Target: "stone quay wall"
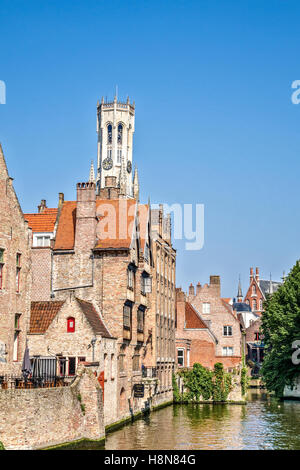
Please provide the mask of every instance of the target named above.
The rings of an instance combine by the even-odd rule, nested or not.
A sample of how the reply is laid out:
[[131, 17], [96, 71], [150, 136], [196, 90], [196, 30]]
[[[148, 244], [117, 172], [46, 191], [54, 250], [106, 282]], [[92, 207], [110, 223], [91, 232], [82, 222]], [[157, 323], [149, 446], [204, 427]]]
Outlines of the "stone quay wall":
[[44, 448], [75, 441], [83, 438], [97, 440], [105, 437], [102, 397], [102, 391], [92, 371], [85, 369], [81, 369], [72, 386], [53, 388], [0, 390], [0, 440], [6, 449], [11, 450], [16, 449], [20, 450]]

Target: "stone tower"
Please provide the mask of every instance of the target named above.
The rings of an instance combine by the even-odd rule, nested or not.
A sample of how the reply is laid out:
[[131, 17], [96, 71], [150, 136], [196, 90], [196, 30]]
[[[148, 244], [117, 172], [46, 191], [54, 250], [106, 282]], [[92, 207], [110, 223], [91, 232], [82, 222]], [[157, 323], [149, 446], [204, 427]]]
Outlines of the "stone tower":
[[135, 105], [130, 103], [128, 98], [126, 103], [120, 102], [115, 97], [113, 102], [104, 102], [103, 97], [101, 103], [97, 102], [97, 125], [98, 141], [97, 174], [96, 179], [98, 195], [100, 190], [106, 187], [106, 182], [112, 178], [106, 179], [106, 177], [114, 177], [117, 182], [119, 187], [122, 185], [121, 191], [124, 197], [134, 197], [132, 174], [132, 162], [133, 138], [135, 119]]

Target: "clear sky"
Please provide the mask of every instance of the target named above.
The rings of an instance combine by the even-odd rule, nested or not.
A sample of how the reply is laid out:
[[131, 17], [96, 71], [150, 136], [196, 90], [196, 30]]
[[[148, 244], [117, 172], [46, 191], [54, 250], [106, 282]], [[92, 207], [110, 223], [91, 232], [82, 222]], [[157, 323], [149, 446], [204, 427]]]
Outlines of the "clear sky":
[[284, 269], [288, 272], [299, 256], [299, 199], [300, 105], [291, 104], [292, 82], [300, 78], [299, 46], [300, 42], [300, 1], [270, 0], [129, 1], [75, 0], [0, 0], [0, 80], [6, 81], [7, 103], [0, 106], [0, 139], [22, 208], [26, 212], [33, 212], [41, 199], [46, 199], [49, 208], [57, 206], [58, 192], [64, 192], [66, 200], [75, 200], [75, 182], [87, 180], [91, 159], [96, 160], [96, 101], [103, 96], [112, 99], [117, 84], [120, 100], [128, 96], [136, 102], [136, 128], [134, 140], [134, 160], [139, 170], [142, 203], [150, 196], [153, 203], [203, 203], [205, 207], [205, 244], [201, 251], [184, 251], [184, 242], [177, 242], [177, 284], [186, 289], [190, 282], [208, 282], [210, 274], [220, 274], [222, 284], [222, 296], [236, 296], [239, 273], [245, 294], [250, 266], [259, 266], [263, 277], [279, 280]]

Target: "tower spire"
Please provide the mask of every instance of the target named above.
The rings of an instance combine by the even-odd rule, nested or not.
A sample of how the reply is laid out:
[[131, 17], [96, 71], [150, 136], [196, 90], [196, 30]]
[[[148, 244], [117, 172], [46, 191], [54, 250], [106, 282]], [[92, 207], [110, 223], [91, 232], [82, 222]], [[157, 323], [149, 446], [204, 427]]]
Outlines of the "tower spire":
[[89, 182], [95, 182], [95, 175], [94, 168], [93, 159], [91, 162], [89, 177]]
[[237, 302], [242, 302], [242, 297], [243, 297], [242, 295], [241, 280], [239, 275], [238, 291], [237, 296]]
[[269, 294], [273, 294], [273, 289], [272, 276], [270, 272], [270, 277], [269, 290]]

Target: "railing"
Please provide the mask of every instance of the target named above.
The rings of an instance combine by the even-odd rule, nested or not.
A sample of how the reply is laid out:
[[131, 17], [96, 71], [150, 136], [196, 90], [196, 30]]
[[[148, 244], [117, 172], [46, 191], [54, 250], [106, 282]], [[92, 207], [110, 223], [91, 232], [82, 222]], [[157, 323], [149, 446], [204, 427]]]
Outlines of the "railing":
[[0, 389], [22, 389], [45, 388], [61, 387], [68, 386], [73, 380], [74, 376], [70, 377], [64, 376], [50, 376], [43, 374], [39, 376], [25, 378], [24, 376], [10, 375], [0, 375]]
[[142, 367], [142, 377], [145, 378], [156, 378], [157, 376], [157, 371], [156, 367]]

